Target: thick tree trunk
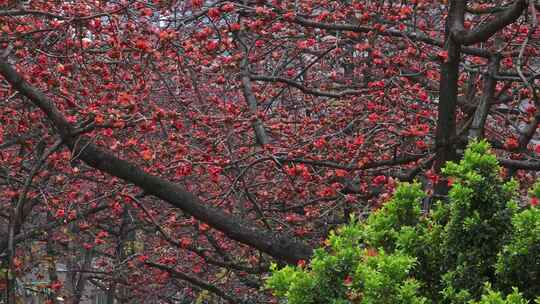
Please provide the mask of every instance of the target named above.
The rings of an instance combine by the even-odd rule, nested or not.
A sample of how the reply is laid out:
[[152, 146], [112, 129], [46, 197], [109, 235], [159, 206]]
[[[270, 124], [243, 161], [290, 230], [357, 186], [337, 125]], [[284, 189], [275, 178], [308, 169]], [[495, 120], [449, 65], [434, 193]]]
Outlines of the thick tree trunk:
[[[455, 144], [456, 128], [456, 113], [458, 89], [459, 65], [461, 57], [461, 48], [460, 44], [456, 42], [451, 33], [453, 28], [463, 24], [466, 1], [451, 1], [449, 12], [446, 23], [446, 49], [448, 57], [441, 65], [440, 78], [438, 113], [436, 132], [436, 157], [434, 166], [437, 173], [440, 173], [441, 169], [447, 161], [455, 160], [457, 157]], [[435, 187], [435, 195], [445, 195], [448, 190], [447, 183], [441, 179]]]
[[[445, 34], [446, 36], [445, 49], [448, 53], [448, 58], [441, 66], [440, 91], [436, 137], [436, 152], [435, 169], [438, 174], [446, 162], [457, 159], [455, 142], [456, 132], [456, 111], [458, 88], [459, 67], [462, 47], [487, 41], [491, 37], [506, 26], [516, 21], [523, 13], [527, 7], [527, 0], [517, 0], [491, 20], [471, 30], [464, 29], [464, 17], [468, 0], [451, 0], [448, 15], [446, 22]], [[475, 115], [474, 122], [475, 128], [471, 133], [477, 136], [483, 134], [483, 125], [487, 116], [487, 111], [494, 87], [495, 81], [486, 84], [490, 87], [485, 89], [483, 99], [484, 113], [481, 108]], [[441, 178], [435, 188], [435, 196], [445, 195], [448, 190], [447, 182]], [[495, 73], [498, 65], [498, 59], [493, 58], [489, 73]]]

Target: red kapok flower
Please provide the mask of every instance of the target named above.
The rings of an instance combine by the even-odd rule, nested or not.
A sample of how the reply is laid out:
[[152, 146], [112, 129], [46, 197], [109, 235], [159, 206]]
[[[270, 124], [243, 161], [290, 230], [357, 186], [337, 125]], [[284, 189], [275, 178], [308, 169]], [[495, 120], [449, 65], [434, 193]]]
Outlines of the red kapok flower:
[[519, 147], [519, 143], [517, 139], [513, 137], [506, 139], [504, 146], [506, 146], [504, 147], [510, 150], [513, 150]]
[[376, 177], [373, 180], [374, 184], [379, 185], [380, 185], [386, 182], [386, 176], [382, 175], [380, 175]]
[[224, 13], [225, 12], [229, 13], [233, 11], [234, 9], [234, 4], [230, 3], [228, 3], [224, 4], [221, 8], [221, 9]]
[[62, 282], [58, 281], [55, 281], [51, 283], [50, 287], [54, 292], [58, 292], [62, 287], [63, 286]]
[[447, 62], [448, 60], [448, 51], [446, 51], [442, 50], [444, 51], [439, 51], [437, 54], [437, 55], [443, 62]]
[[221, 15], [221, 11], [217, 8], [214, 7], [214, 8], [209, 9], [207, 15], [212, 19], [218, 19]]

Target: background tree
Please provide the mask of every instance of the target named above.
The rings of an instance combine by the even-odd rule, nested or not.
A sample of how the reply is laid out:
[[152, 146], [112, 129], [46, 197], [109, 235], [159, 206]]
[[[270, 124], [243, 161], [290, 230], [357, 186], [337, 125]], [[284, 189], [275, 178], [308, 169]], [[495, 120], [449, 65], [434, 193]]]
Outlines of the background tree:
[[126, 302], [173, 301], [177, 298], [215, 297], [229, 302], [260, 301], [269, 295], [257, 291], [271, 259], [293, 264], [306, 259], [331, 228], [348, 221], [352, 213], [364, 215], [384, 202], [398, 181], [422, 180], [429, 195], [445, 196], [447, 182], [437, 175], [443, 163], [456, 158], [470, 137], [486, 137], [494, 146], [508, 175], [518, 175], [526, 186], [540, 166], [535, 154], [538, 119], [538, 4], [534, 1], [378, 1], [36, 1], [0, 1], [1, 146], [3, 254], [8, 286], [7, 296], [14, 300], [15, 281], [49, 255], [63, 259], [72, 255], [70, 285], [52, 280], [49, 289], [75, 301], [84, 281], [107, 291], [109, 298]]

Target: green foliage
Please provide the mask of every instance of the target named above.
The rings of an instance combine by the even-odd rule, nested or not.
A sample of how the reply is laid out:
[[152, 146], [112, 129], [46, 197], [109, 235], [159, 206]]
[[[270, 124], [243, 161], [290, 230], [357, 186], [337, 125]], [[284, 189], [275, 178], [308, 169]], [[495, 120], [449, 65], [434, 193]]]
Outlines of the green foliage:
[[409, 242], [409, 238], [416, 233], [415, 226], [419, 223], [421, 214], [421, 202], [425, 195], [419, 183], [411, 184], [404, 183], [398, 186], [392, 199], [388, 202], [379, 210], [375, 212], [368, 218], [367, 223], [364, 227], [366, 243], [374, 247], [381, 247], [387, 250], [394, 250], [396, 246], [405, 245]]
[[350, 225], [346, 226], [341, 229], [339, 234], [331, 233], [327, 242], [328, 246], [328, 250], [320, 249], [316, 250], [310, 264], [312, 271], [308, 273], [299, 267], [288, 266], [273, 275], [267, 282], [268, 286], [273, 289], [277, 296], [287, 296], [289, 303], [339, 303], [340, 299], [345, 295], [347, 288], [343, 283], [347, 274], [354, 272], [363, 254], [363, 249], [360, 245], [361, 233], [360, 225], [354, 220]]
[[537, 198], [537, 199], [540, 198], [540, 182], [536, 182], [530, 190], [529, 193], [532, 197]]
[[524, 299], [522, 295], [518, 291], [516, 288], [513, 288], [511, 293], [505, 298], [500, 292], [492, 290], [491, 285], [487, 283], [484, 288], [484, 293], [479, 301], [469, 301], [468, 304], [528, 304], [529, 302], [528, 300]]
[[513, 233], [510, 240], [499, 254], [496, 266], [496, 270], [502, 287], [517, 286], [529, 299], [540, 294], [540, 208], [531, 208], [516, 214], [512, 220], [513, 228]]
[[458, 163], [449, 163], [443, 171], [454, 183], [449, 193], [449, 202], [441, 207], [447, 209], [448, 217], [446, 221], [434, 223], [442, 229], [439, 249], [446, 266], [443, 277], [447, 297], [455, 290], [460, 290], [458, 300], [463, 302], [469, 295], [477, 299], [483, 291], [484, 282], [493, 282], [495, 278], [494, 267], [498, 254], [511, 231], [511, 219], [517, 208], [514, 198], [516, 194], [517, 185], [515, 181], [504, 183], [499, 174], [500, 169], [495, 156], [489, 152], [489, 145], [485, 142], [480, 142], [470, 146], [465, 152], [463, 159]]
[[335, 234], [331, 234], [328, 241], [329, 246], [326, 250], [318, 249], [307, 268], [288, 266], [278, 271], [274, 264], [272, 268], [273, 274], [267, 281], [267, 286], [272, 289], [276, 296], [287, 298], [287, 303], [293, 304], [356, 303], [406, 303], [417, 304], [426, 303], [427, 299], [418, 295], [419, 283], [408, 274], [415, 265], [415, 259], [402, 253], [386, 254], [383, 250], [377, 251], [371, 248], [363, 248], [358, 241], [363, 233], [362, 226], [355, 222], [345, 227]]
[[[392, 199], [364, 222], [354, 221], [330, 234], [325, 247], [317, 250], [309, 263], [302, 267], [288, 266], [279, 270], [274, 266], [267, 284], [274, 294], [291, 304], [346, 303], [468, 303], [472, 304], [499, 303], [517, 304], [528, 303], [540, 294], [540, 209], [533, 207], [519, 208], [516, 200], [518, 185], [516, 181], [504, 182], [500, 176], [500, 168], [487, 143], [482, 141], [470, 144], [460, 163], [449, 163], [443, 171], [453, 182], [447, 202], [437, 202], [429, 214], [422, 213], [421, 202], [425, 195], [418, 183], [399, 185]], [[540, 196], [540, 184], [536, 184], [530, 193], [536, 197]]]
[[411, 257], [399, 253], [391, 254], [385, 254], [383, 250], [373, 254], [366, 254], [354, 273], [351, 287], [349, 291], [349, 295], [357, 295], [350, 300], [356, 299], [363, 303], [425, 303], [428, 300], [418, 295], [418, 292], [420, 284], [408, 274], [415, 264], [415, 259]]

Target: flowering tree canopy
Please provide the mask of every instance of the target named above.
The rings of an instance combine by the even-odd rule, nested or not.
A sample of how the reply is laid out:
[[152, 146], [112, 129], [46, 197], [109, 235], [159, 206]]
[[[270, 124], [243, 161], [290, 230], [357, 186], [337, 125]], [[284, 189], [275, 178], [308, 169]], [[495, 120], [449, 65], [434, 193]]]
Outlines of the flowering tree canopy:
[[25, 276], [43, 264], [66, 263], [67, 278], [59, 278], [53, 266], [36, 275], [48, 277], [46, 289], [52, 302], [59, 296], [77, 304], [90, 284], [105, 291], [109, 301], [176, 303], [177, 299], [259, 303], [272, 297], [259, 289], [272, 261], [294, 264], [307, 260], [332, 228], [349, 221], [351, 213], [363, 216], [386, 201], [398, 181], [419, 180], [427, 192], [426, 208], [432, 198], [445, 198], [449, 182], [438, 175], [446, 161], [457, 159], [471, 138], [484, 138], [492, 144], [507, 176], [518, 176], [526, 185], [540, 168], [538, 126], [540, 121], [538, 4], [536, 0], [463, 1], [306, 0], [302, 1], [105, 0], [53, 1], [0, 0], [0, 204], [0, 250], [7, 303], [14, 303], [18, 290], [25, 290]]

